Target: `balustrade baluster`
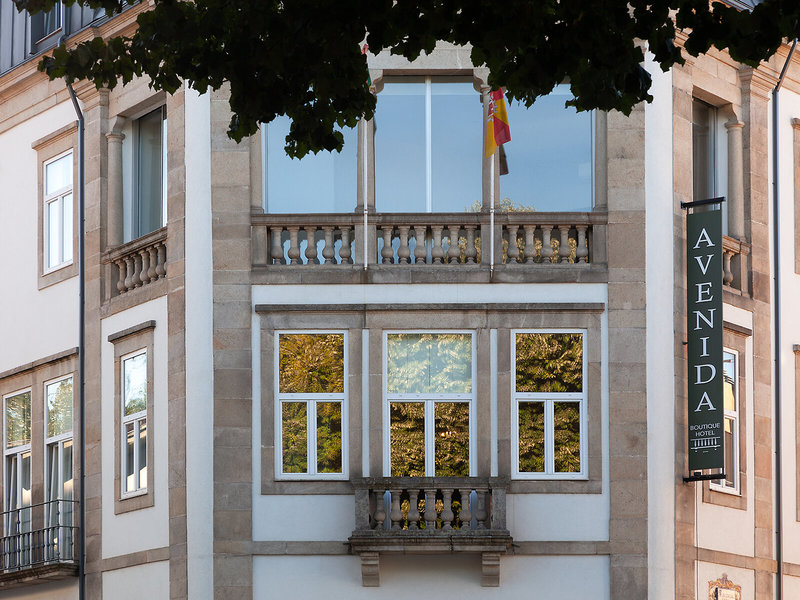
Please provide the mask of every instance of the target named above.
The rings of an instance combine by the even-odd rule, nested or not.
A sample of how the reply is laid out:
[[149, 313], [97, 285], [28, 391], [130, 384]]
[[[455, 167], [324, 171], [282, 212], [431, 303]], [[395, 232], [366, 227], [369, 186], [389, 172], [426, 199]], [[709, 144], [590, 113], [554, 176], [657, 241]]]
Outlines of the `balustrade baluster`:
[[134, 262], [132, 256], [125, 256], [126, 270], [126, 277], [124, 283], [126, 291], [133, 288]]
[[410, 257], [411, 253], [408, 240], [409, 236], [410, 226], [398, 226], [399, 238], [399, 247], [397, 252], [398, 258], [398, 263], [403, 264], [410, 264]]
[[383, 246], [381, 250], [382, 264], [392, 264], [394, 252], [392, 245], [392, 240], [393, 226], [389, 225], [382, 225], [381, 229], [383, 240]]
[[734, 252], [727, 249], [723, 251], [723, 283], [729, 286], [732, 284], [734, 277], [731, 267], [731, 261], [734, 255]]
[[479, 489], [476, 491], [477, 501], [477, 508], [475, 512], [476, 521], [477, 525], [477, 529], [487, 529], [487, 521], [486, 498], [490, 492], [485, 489]]
[[444, 227], [439, 225], [433, 225], [431, 228], [433, 233], [433, 237], [432, 260], [433, 264], [442, 264], [442, 260], [444, 256], [444, 252], [442, 244], [442, 235]]
[[316, 236], [317, 227], [315, 226], [309, 227], [307, 225], [304, 229], [306, 236], [306, 244], [305, 255], [307, 264], [319, 264], [317, 247], [315, 238]]
[[559, 225], [560, 234], [559, 251], [559, 258], [558, 262], [564, 263], [568, 263], [571, 252], [571, 249], [569, 245], [569, 231], [570, 227], [567, 225]]
[[141, 276], [141, 257], [138, 253], [132, 254], [133, 268], [133, 274], [132, 281], [135, 288], [141, 287], [142, 283]]
[[443, 523], [442, 529], [447, 530], [452, 530], [452, 522], [454, 519], [454, 513], [452, 509], [452, 494], [453, 490], [449, 488], [442, 488], [443, 502], [443, 510], [441, 516]]
[[271, 242], [270, 257], [271, 263], [268, 260], [268, 264], [283, 264], [284, 260], [282, 242], [282, 235], [283, 227], [271, 227], [270, 230]]
[[466, 237], [465, 260], [467, 264], [474, 264], [476, 261], [477, 253], [474, 236], [476, 227], [475, 225], [466, 225], [464, 228], [466, 233]]
[[376, 529], [384, 529], [384, 522], [386, 518], [385, 505], [385, 501], [384, 497], [385, 493], [382, 489], [379, 491], [374, 491], [370, 492], [375, 496], [375, 505], [376, 507], [374, 517], [376, 524]]
[[300, 250], [298, 239], [299, 231], [300, 228], [296, 226], [289, 226], [287, 229], [289, 233], [290, 243], [288, 251], [289, 264], [294, 265], [299, 264]]
[[414, 250], [415, 265], [425, 264], [427, 260], [426, 236], [427, 226], [414, 225], [414, 232], [416, 243]]
[[459, 226], [450, 225], [447, 230], [448, 243], [447, 258], [448, 264], [454, 265], [458, 265], [461, 252], [458, 242], [458, 238], [460, 230]]
[[334, 227], [332, 226], [323, 226], [325, 244], [322, 253], [324, 260], [324, 264], [328, 264], [335, 263], [335, 254], [333, 237]]
[[350, 242], [350, 226], [340, 226], [341, 242], [341, 246], [339, 250], [339, 254], [342, 264], [350, 264], [351, 251]]
[[534, 263], [536, 257], [535, 238], [535, 233], [536, 225], [524, 225], [525, 238], [524, 255], [525, 261], [528, 263]]
[[425, 505], [424, 516], [426, 528], [432, 531], [436, 529], [436, 521], [437, 517], [436, 510], [436, 490], [428, 488], [429, 489], [425, 489]]
[[461, 528], [468, 530], [471, 528], [471, 524], [472, 514], [470, 508], [470, 499], [471, 489], [467, 488], [468, 489], [460, 489], [461, 501], [461, 508], [459, 514], [459, 519], [461, 522]]
[[159, 278], [165, 277], [166, 273], [166, 244], [159, 242], [157, 250], [158, 252], [158, 258], [156, 268], [156, 272]]
[[519, 227], [516, 225], [508, 225], [506, 226], [508, 238], [507, 259], [507, 263], [514, 264], [521, 261], [519, 259], [519, 248], [517, 244], [517, 235]]
[[125, 259], [118, 259], [113, 262], [117, 266], [118, 274], [117, 289], [119, 293], [123, 293], [127, 289], [125, 283], [127, 272], [127, 267]]
[[149, 273], [149, 252], [147, 248], [143, 248], [138, 252], [141, 258], [141, 263], [142, 265], [140, 277], [143, 285], [147, 284], [150, 280]]
[[149, 246], [148, 250], [149, 258], [148, 277], [150, 281], [155, 281], [158, 277], [156, 270], [158, 259], [158, 251], [156, 246]]
[[397, 530], [401, 529], [402, 511], [401, 512], [400, 502], [401, 490], [397, 489], [391, 489], [391, 507], [390, 511], [391, 527], [393, 530]]
[[408, 489], [409, 497], [409, 507], [407, 515], [408, 525], [408, 529], [419, 529], [419, 525], [420, 517], [418, 501], [418, 490], [414, 489]]
[[576, 253], [576, 262], [584, 263], [588, 262], [588, 256], [589, 252], [587, 244], [587, 232], [588, 226], [584, 225], [578, 225], [576, 227], [578, 234]]
[[543, 225], [542, 228], [543, 235], [541, 257], [542, 258], [541, 262], [546, 263], [551, 263], [553, 255], [554, 254], [551, 240], [552, 226], [550, 225]]

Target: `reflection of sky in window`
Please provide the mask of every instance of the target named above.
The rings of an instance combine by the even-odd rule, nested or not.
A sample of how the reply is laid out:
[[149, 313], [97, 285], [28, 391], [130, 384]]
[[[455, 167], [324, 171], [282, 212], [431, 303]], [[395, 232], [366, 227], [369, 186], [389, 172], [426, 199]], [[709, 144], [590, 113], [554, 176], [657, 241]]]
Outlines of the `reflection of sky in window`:
[[564, 102], [572, 97], [567, 85], [558, 85], [550, 95], [539, 98], [529, 110], [519, 103], [509, 103], [508, 112], [512, 140], [503, 146], [506, 153], [509, 173], [500, 177], [500, 199], [508, 198], [514, 203], [540, 211], [574, 211], [591, 210], [593, 186], [592, 149], [592, 121], [593, 113], [585, 112], [578, 113], [574, 108], [564, 108]]
[[266, 167], [267, 187], [266, 210], [271, 213], [321, 213], [352, 212], [356, 205], [356, 161], [357, 139], [356, 128], [340, 129], [344, 136], [344, 146], [341, 152], [322, 151], [316, 154], [309, 153], [300, 160], [288, 158], [284, 148], [291, 121], [287, 116], [279, 116], [266, 126], [267, 161]]
[[[375, 178], [377, 211], [386, 212], [462, 212], [481, 197], [481, 121], [482, 109], [480, 99], [471, 82], [456, 79], [420, 78], [406, 78], [401, 81], [387, 80], [378, 98], [375, 122]], [[427, 145], [430, 141], [430, 155]]]

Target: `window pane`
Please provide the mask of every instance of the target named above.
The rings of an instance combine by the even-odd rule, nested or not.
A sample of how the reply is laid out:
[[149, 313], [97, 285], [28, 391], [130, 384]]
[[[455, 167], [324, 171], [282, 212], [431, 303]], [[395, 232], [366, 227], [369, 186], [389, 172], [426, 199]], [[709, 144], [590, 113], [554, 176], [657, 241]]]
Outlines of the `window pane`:
[[436, 402], [435, 407], [435, 476], [469, 476], [469, 404], [465, 402]]
[[427, 195], [426, 172], [426, 133], [425, 82], [408, 78], [404, 82], [387, 81], [378, 96], [374, 122], [375, 181], [376, 209], [383, 212], [425, 212]]
[[6, 447], [10, 448], [31, 443], [31, 394], [29, 391], [10, 397], [6, 398], [5, 414], [6, 422]]
[[568, 473], [580, 472], [580, 404], [576, 402], [554, 402], [554, 469], [556, 473]]
[[48, 196], [64, 188], [72, 187], [73, 159], [72, 153], [70, 153], [50, 163], [45, 166], [45, 195]]
[[735, 363], [736, 357], [733, 353], [723, 352], [723, 373], [724, 411], [736, 411], [736, 384], [735, 377], [736, 367]]
[[71, 431], [73, 424], [73, 378], [69, 378], [46, 386], [47, 416], [47, 437], [53, 437]]
[[60, 256], [61, 242], [59, 238], [60, 216], [61, 209], [59, 200], [55, 200], [47, 204], [47, 266], [52, 267], [60, 263]]
[[544, 441], [544, 402], [519, 402], [518, 409], [519, 451], [519, 472], [545, 472], [544, 462], [545, 458]]
[[125, 453], [124, 464], [125, 470], [123, 474], [124, 480], [124, 492], [134, 491], [136, 489], [135, 485], [136, 481], [135, 475], [134, 452], [135, 435], [134, 430], [134, 423], [130, 422], [125, 425]]
[[145, 353], [123, 360], [123, 399], [124, 415], [131, 415], [146, 410], [147, 396], [147, 355]]
[[317, 473], [342, 473], [342, 406], [340, 402], [318, 402], [316, 406], [317, 418]]
[[63, 230], [62, 241], [62, 262], [72, 261], [73, 255], [73, 223], [72, 218], [73, 216], [72, 193], [65, 195], [62, 199], [62, 226]]
[[693, 100], [692, 140], [693, 158], [693, 195], [695, 201], [714, 197], [714, 172], [715, 168], [714, 161], [713, 139], [715, 116], [715, 112], [712, 107], [698, 100]]
[[281, 404], [282, 410], [282, 469], [284, 473], [304, 473], [308, 472], [307, 461], [307, 408], [305, 402], [285, 402]]
[[462, 393], [467, 394], [472, 392], [472, 335], [467, 333], [454, 334], [389, 334], [387, 338], [387, 388], [389, 393]]
[[516, 391], [521, 392], [582, 392], [582, 366], [583, 360], [582, 333], [517, 333], [516, 338]]
[[[7, 510], [13, 510], [18, 508], [18, 455], [14, 454], [8, 456], [6, 462], [6, 506]], [[6, 527], [8, 531], [8, 525]]]
[[147, 424], [146, 420], [139, 421], [138, 444], [138, 461], [139, 489], [147, 489]]
[[547, 211], [591, 211], [593, 192], [592, 135], [593, 112], [577, 112], [573, 107], [565, 108], [564, 103], [572, 97], [568, 85], [559, 85], [547, 96], [538, 98], [531, 108], [526, 108], [523, 104], [512, 102], [507, 107], [512, 139], [502, 147], [506, 155], [508, 173], [500, 176], [500, 204], [507, 203], [506, 198], [514, 205], [521, 205], [526, 210]]
[[483, 111], [480, 94], [475, 90], [471, 82], [445, 81], [434, 79], [431, 85], [431, 138], [432, 208], [434, 212], [464, 212], [475, 206], [480, 207], [482, 194], [482, 117]]
[[390, 407], [390, 442], [391, 476], [425, 476], [425, 439], [424, 404], [420, 402], [391, 402]]
[[162, 139], [163, 117], [162, 109], [158, 109], [138, 120], [137, 211], [137, 226], [136, 237], [144, 235], [162, 227]]
[[344, 334], [279, 334], [279, 393], [344, 393]]
[[[72, 500], [73, 496], [73, 447], [72, 440], [68, 440], [63, 443], [62, 466], [62, 474], [63, 482], [62, 499]], [[71, 510], [71, 503], [64, 508]]]
[[357, 205], [357, 128], [338, 129], [344, 137], [344, 145], [341, 152], [322, 151], [316, 154], [309, 154], [301, 159], [292, 159], [287, 156], [284, 149], [285, 139], [289, 132], [291, 119], [285, 116], [279, 116], [267, 125], [267, 171], [265, 175], [267, 179], [267, 213], [319, 213], [352, 212]]
[[[31, 489], [31, 452], [26, 452], [20, 455], [20, 478], [19, 483], [21, 491], [20, 506], [25, 507], [30, 506], [32, 502]], [[31, 531], [31, 511], [29, 509], [21, 512], [20, 517], [22, 531]]]
[[726, 478], [723, 484], [729, 487], [735, 487], [735, 451], [736, 447], [735, 430], [735, 420], [725, 416], [724, 423], [724, 471]]

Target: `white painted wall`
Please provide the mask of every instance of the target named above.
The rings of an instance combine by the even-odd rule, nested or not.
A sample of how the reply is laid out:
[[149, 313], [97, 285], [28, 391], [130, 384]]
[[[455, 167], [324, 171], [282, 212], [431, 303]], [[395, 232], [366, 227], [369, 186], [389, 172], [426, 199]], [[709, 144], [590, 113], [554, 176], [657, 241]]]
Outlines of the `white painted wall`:
[[[102, 410], [101, 419], [103, 435], [101, 442], [102, 454], [102, 535], [102, 557], [106, 558], [169, 545], [167, 439], [168, 435], [167, 388], [168, 377], [167, 306], [167, 297], [162, 297], [104, 319], [101, 324], [101, 370]], [[109, 335], [150, 320], [155, 320], [153, 357], [154, 389], [155, 396], [153, 406], [154, 423], [149, 428], [154, 446], [153, 480], [154, 484], [154, 507], [114, 515], [114, 501], [117, 491], [114, 484], [116, 440], [114, 418], [115, 387], [114, 364], [114, 347], [107, 339]], [[136, 598], [148, 597], [144, 594]]]
[[[800, 296], [800, 276], [794, 273], [795, 248], [794, 227], [799, 215], [794, 213], [794, 171], [799, 158], [793, 154], [793, 131], [791, 125], [791, 118], [800, 118], [800, 96], [785, 89], [780, 92], [779, 107], [779, 196], [781, 203], [780, 223], [781, 281], [781, 375], [782, 429], [783, 451], [782, 455], [783, 499], [783, 545], [784, 561], [800, 563], [800, 524], [797, 520], [797, 510], [800, 500], [797, 496], [797, 478], [800, 467], [797, 463], [796, 446], [800, 433], [796, 429], [796, 412], [800, 407], [795, 407], [795, 391], [800, 384], [796, 379], [793, 345], [800, 344], [800, 313], [797, 309], [797, 300]], [[800, 598], [800, 592], [793, 595], [786, 591], [785, 598]], [[800, 591], [800, 582], [796, 579], [790, 584]]]
[[361, 587], [360, 559], [350, 556], [254, 556], [254, 598], [326, 598], [371, 599], [446, 598], [474, 599], [499, 598], [506, 600], [607, 600], [609, 596], [609, 561], [607, 556], [518, 556], [501, 558], [500, 588], [481, 588], [480, 557], [475, 555], [435, 556], [389, 556], [381, 555], [381, 586], [376, 588]]
[[213, 465], [213, 378], [213, 320], [210, 161], [210, 95], [201, 96], [189, 88], [185, 95], [186, 235], [185, 241], [186, 363], [186, 469], [188, 592], [190, 598], [200, 600], [213, 598], [213, 529], [209, 525], [213, 520], [213, 473], [209, 465]]
[[653, 78], [651, 90], [654, 100], [645, 106], [646, 273], [646, 339], [648, 491], [648, 596], [653, 600], [674, 598], [675, 538], [674, 516], [675, 512], [674, 482], [675, 444], [674, 428], [669, 426], [675, 419], [675, 383], [674, 350], [672, 344], [663, 341], [673, 339], [674, 321], [674, 261], [678, 253], [665, 251], [673, 247], [673, 181], [672, 72], [664, 73], [652, 61], [652, 55], [647, 54], [647, 67]]
[[102, 575], [102, 584], [103, 598], [117, 600], [169, 600], [169, 561], [158, 562], [105, 572]]
[[[36, 151], [31, 148], [32, 142], [75, 121], [76, 115], [70, 102], [66, 101], [0, 134], [0, 247], [0, 329], [3, 333], [3, 342], [0, 346], [0, 372], [67, 349], [77, 346], [77, 304], [78, 290], [77, 277], [38, 291], [38, 245], [40, 236], [37, 207], [39, 201], [37, 187], [38, 160]], [[77, 204], [77, 188], [73, 199]]]
[[16, 588], [2, 592], [2, 596], [3, 600], [75, 600], [79, 599], [77, 578], [71, 578], [54, 582], [44, 583], [38, 583], [34, 585]]

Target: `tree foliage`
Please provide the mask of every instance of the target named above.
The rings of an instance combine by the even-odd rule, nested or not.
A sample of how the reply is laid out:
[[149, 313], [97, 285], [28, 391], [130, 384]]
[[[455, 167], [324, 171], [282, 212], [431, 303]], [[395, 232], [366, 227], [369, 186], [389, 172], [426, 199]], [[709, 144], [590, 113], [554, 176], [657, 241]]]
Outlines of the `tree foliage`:
[[[138, 28], [132, 36], [90, 40], [70, 49], [59, 47], [39, 65], [51, 78], [88, 79], [108, 88], [146, 74], [155, 88], [173, 92], [184, 82], [201, 93], [229, 82], [232, 117], [228, 134], [237, 141], [256, 132], [258, 124], [284, 114], [293, 119], [286, 150], [292, 156], [342, 147], [343, 139], [334, 126], [354, 126], [360, 117], [372, 117], [376, 102], [369, 88], [366, 61], [360, 50], [365, 39], [373, 53], [385, 49], [410, 59], [433, 50], [437, 40], [471, 46], [473, 64], [490, 67], [490, 86], [505, 86], [509, 97], [531, 104], [537, 97], [549, 93], [556, 84], [568, 80], [574, 97], [569, 103], [580, 109], [616, 109], [628, 114], [636, 103], [650, 99], [651, 75], [642, 67], [644, 41], [663, 70], [683, 61], [680, 49], [675, 45], [676, 27], [687, 31], [686, 52], [696, 56], [712, 47], [728, 48], [733, 58], [754, 66], [775, 52], [784, 38], [797, 37], [800, 19], [800, 3], [780, 0], [764, 0], [749, 13], [709, 0], [598, 0], [590, 3], [573, 0], [509, 0], [501, 4], [477, 0], [322, 0], [155, 0], [154, 8], [137, 16]], [[82, 0], [85, 4], [115, 14], [142, 0]], [[51, 9], [57, 0], [14, 0], [19, 8], [34, 12]]]

